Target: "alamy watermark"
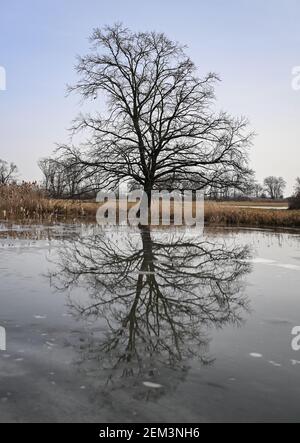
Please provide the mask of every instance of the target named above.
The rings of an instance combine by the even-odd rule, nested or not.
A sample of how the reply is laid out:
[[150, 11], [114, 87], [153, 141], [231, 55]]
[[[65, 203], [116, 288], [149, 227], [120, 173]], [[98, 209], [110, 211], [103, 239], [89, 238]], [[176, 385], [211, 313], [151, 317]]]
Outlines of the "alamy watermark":
[[165, 226], [177, 226], [196, 227], [204, 230], [204, 192], [196, 191], [171, 191], [153, 191], [150, 195], [142, 190], [136, 190], [131, 192], [120, 192], [118, 193], [102, 191], [97, 194], [97, 201], [100, 205], [97, 214], [97, 221], [100, 226], [111, 225], [125, 225], [136, 226], [140, 225]]
[[0, 66], [0, 91], [6, 91], [6, 71], [4, 67]]
[[293, 351], [300, 351], [300, 326], [295, 326], [292, 331], [292, 334], [294, 337], [291, 344]]
[[0, 326], [0, 351], [6, 351], [6, 332], [5, 328]]
[[292, 89], [295, 91], [300, 91], [300, 66], [294, 66], [292, 70]]

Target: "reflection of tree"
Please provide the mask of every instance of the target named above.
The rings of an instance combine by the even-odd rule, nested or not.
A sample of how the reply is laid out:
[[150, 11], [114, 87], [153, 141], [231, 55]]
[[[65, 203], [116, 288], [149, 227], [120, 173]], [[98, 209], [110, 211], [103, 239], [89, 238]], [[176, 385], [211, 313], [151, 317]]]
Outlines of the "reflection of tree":
[[124, 374], [148, 373], [161, 366], [180, 367], [190, 356], [197, 356], [204, 364], [210, 361], [206, 354], [208, 339], [205, 332], [210, 326], [221, 327], [229, 323], [238, 324], [241, 320], [243, 311], [246, 307], [246, 299], [242, 292], [241, 278], [248, 270], [247, 258], [249, 253], [248, 248], [214, 244], [193, 235], [172, 234], [165, 232], [151, 232], [148, 227], [142, 227], [139, 233], [125, 235], [122, 233], [117, 240], [109, 233], [104, 231], [97, 235], [67, 244], [60, 254], [60, 264], [57, 273], [52, 276], [55, 286], [64, 290], [79, 286], [86, 289], [89, 295], [87, 304], [77, 303], [71, 295], [69, 301], [72, 308], [78, 316], [88, 318], [105, 318], [108, 325], [108, 334], [97, 343], [93, 343], [93, 352], [112, 368], [118, 369]]

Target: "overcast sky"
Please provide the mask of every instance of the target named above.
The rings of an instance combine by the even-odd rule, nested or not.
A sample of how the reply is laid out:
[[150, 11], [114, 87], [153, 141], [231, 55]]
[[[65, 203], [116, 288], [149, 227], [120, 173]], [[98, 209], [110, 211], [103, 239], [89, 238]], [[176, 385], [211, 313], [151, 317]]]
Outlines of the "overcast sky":
[[235, 115], [244, 115], [250, 119], [251, 127], [257, 134], [251, 154], [251, 165], [257, 172], [257, 178], [261, 180], [268, 175], [282, 175], [288, 182], [288, 193], [292, 190], [295, 177], [300, 175], [300, 155], [299, 151], [300, 129], [300, 92], [292, 89], [292, 68], [300, 65], [300, 0], [152, 0], [14, 0], [0, 1], [0, 66], [5, 67], [7, 78], [7, 91], [0, 91], [0, 158], [16, 162], [24, 179], [41, 179], [36, 163], [39, 158], [51, 154], [57, 142], [67, 142], [69, 122], [80, 112], [79, 97], [65, 97], [66, 84], [75, 81], [74, 67], [76, 54], [85, 54], [89, 47], [88, 37], [93, 28], [120, 21], [133, 30], [163, 31], [171, 38], [188, 46], [188, 52], [198, 67], [201, 75], [213, 70], [221, 76], [222, 82], [217, 89], [218, 102], [221, 108]]

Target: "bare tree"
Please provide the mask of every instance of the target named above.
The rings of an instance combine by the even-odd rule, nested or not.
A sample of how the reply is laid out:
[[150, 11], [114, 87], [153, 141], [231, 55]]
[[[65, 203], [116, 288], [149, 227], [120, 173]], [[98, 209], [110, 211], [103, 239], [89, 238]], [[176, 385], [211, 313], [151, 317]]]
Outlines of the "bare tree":
[[247, 149], [251, 143], [251, 134], [246, 133], [247, 121], [243, 118], [236, 119], [223, 112], [217, 115], [213, 110], [214, 97], [214, 85], [218, 79], [212, 72], [202, 79], [197, 76], [196, 67], [184, 51], [183, 47], [171, 41], [164, 34], [142, 32], [134, 33], [119, 24], [102, 30], [96, 29], [91, 38], [93, 45], [91, 53], [79, 59], [77, 69], [80, 79], [70, 90], [79, 93], [83, 100], [96, 99], [101, 95], [107, 98], [107, 111], [102, 115], [82, 115], [77, 118], [73, 127], [74, 134], [80, 131], [87, 131], [87, 142], [76, 147], [67, 145], [61, 146], [61, 150], [77, 165], [92, 167], [101, 176], [100, 187], [115, 188], [124, 180], [133, 181], [147, 192], [150, 202], [152, 190], [159, 188], [167, 181], [176, 182], [189, 181], [195, 189], [202, 189], [211, 184], [222, 188], [228, 177], [245, 177], [249, 172], [247, 165]]
[[296, 178], [295, 191], [295, 195], [298, 196], [296, 195], [300, 196], [300, 177], [298, 177]]
[[246, 197], [258, 199], [263, 197], [264, 193], [264, 187], [258, 182], [253, 173], [253, 176], [247, 180], [247, 182], [245, 196]]
[[16, 175], [18, 171], [18, 170], [17, 166], [13, 163], [9, 163], [5, 161], [0, 159], [0, 184], [5, 185], [10, 183], [16, 179]]
[[284, 191], [286, 187], [286, 183], [284, 179], [281, 177], [268, 176], [264, 181], [264, 184], [266, 191], [269, 195], [271, 199], [278, 199], [283, 198]]
[[39, 161], [39, 166], [43, 174], [43, 185], [45, 189], [51, 197], [62, 197], [64, 194], [65, 188], [64, 171], [64, 167], [57, 159], [53, 158], [44, 158]]
[[97, 177], [94, 172], [94, 170], [90, 171], [90, 168], [86, 167], [82, 167], [78, 164], [75, 164], [70, 157], [65, 156], [53, 158], [52, 157], [41, 159], [38, 164], [43, 174], [43, 186], [49, 195], [54, 198], [77, 198], [88, 194], [95, 195], [98, 188]]
[[256, 182], [255, 181], [253, 188], [253, 193], [256, 199], [261, 198], [264, 192], [264, 188], [263, 187], [260, 183]]

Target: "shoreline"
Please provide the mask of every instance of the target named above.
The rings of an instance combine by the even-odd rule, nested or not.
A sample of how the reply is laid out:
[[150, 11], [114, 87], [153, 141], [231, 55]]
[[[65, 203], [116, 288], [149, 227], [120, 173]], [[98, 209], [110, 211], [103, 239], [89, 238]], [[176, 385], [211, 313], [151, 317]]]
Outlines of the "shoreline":
[[[287, 210], [287, 201], [250, 201], [206, 201], [204, 214], [205, 224], [206, 227], [216, 226], [221, 227], [236, 227], [284, 229], [300, 229], [300, 210]], [[42, 196], [30, 196], [30, 198], [17, 199], [6, 201], [0, 200], [0, 221], [6, 222], [25, 223], [51, 223], [56, 222], [67, 223], [90, 222], [92, 223], [96, 221], [96, 214], [100, 204], [94, 201], [68, 200], [59, 200], [49, 199]], [[173, 203], [171, 203], [171, 218], [174, 217], [176, 209]], [[195, 211], [195, 205], [193, 205], [193, 211]], [[182, 210], [181, 206], [177, 209]]]

